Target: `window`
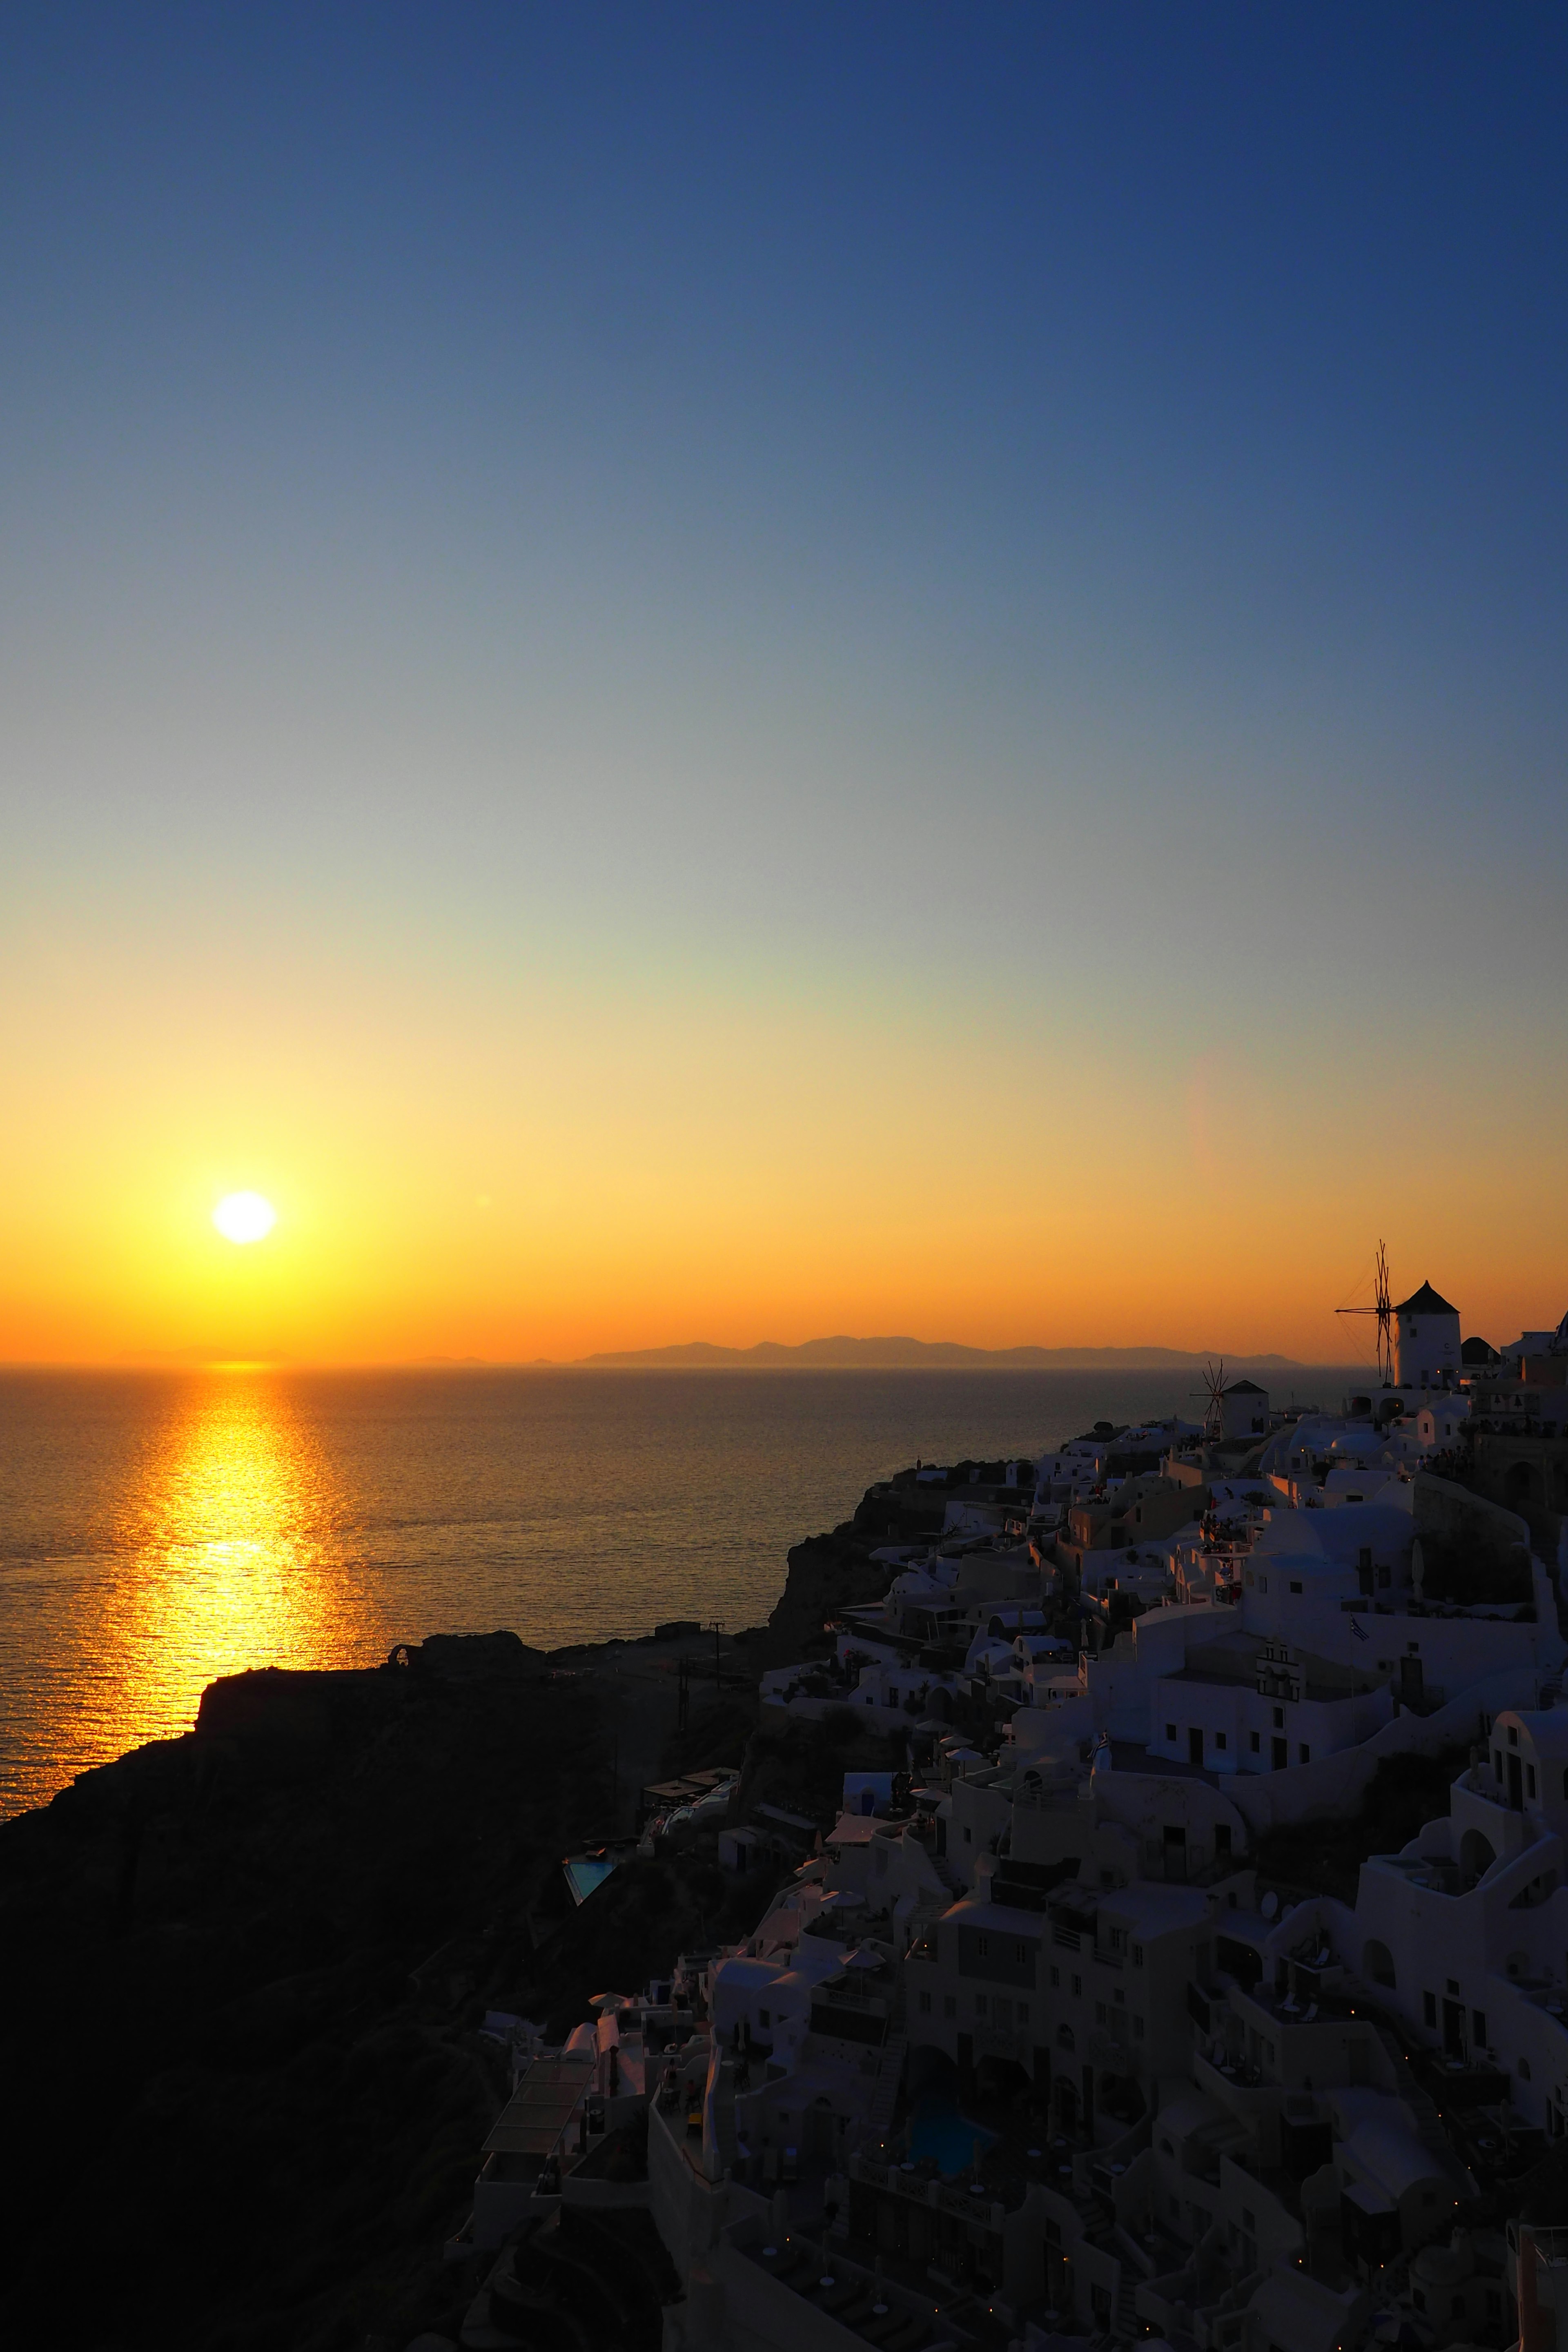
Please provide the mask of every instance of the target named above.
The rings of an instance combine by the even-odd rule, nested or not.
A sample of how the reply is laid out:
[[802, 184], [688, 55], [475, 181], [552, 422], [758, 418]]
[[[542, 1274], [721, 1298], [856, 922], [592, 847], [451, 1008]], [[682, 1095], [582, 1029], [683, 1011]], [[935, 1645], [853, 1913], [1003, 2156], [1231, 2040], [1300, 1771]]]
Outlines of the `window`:
[[1174, 1744], [1176, 1738], [1176, 1726], [1173, 1723], [1167, 1723], [1165, 1727], [1165, 1737], [1168, 1743]]
[[1013, 1956], [1016, 1962], [1021, 1964], [1027, 1964], [1030, 1955], [1028, 1944], [1023, 1940], [1016, 1940], [1014, 1945]]
[[1284, 1710], [1282, 1706], [1274, 1706], [1272, 1713], [1273, 1725], [1276, 1729], [1282, 1729], [1285, 1722]]
[[1252, 1731], [1249, 1737], [1250, 1753], [1257, 1754], [1260, 1752], [1260, 1734], [1257, 1731]]
[[1437, 2016], [1436, 1994], [1427, 1990], [1423, 1995], [1424, 2021], [1427, 2029], [1436, 2030]]
[[1229, 1855], [1232, 1850], [1232, 1832], [1229, 1823], [1219, 1822], [1215, 1827], [1215, 1851], [1216, 1857], [1223, 1854]]
[[1310, 1743], [1302, 1742], [1299, 1744], [1299, 1761], [1303, 1765], [1310, 1764], [1311, 1752]]
[[1302, 1581], [1299, 1580], [1290, 1580], [1289, 1589], [1291, 1593], [1299, 1595], [1302, 1593], [1303, 1588]]
[[[1508, 1730], [1508, 1741], [1510, 1748], [1517, 1748], [1519, 1743], [1519, 1736], [1517, 1727], [1510, 1727]], [[1414, 1651], [1418, 1645], [1412, 1643], [1409, 1647]]]
[[1227, 1736], [1224, 1731], [1215, 1733], [1215, 1745], [1217, 1750], [1225, 1750], [1227, 1746]]
[[1059, 1989], [1060, 1981], [1060, 1969], [1053, 1965], [1049, 1970], [1049, 1984], [1052, 1989]]
[[949, 2021], [955, 2020], [957, 2013], [957, 1997], [950, 1994], [943, 1997], [943, 2017]]
[[984, 1959], [989, 1957], [989, 1939], [987, 1935], [977, 1935], [975, 1948], [977, 1957]]
[[1028, 2002], [1020, 2000], [1016, 2005], [1015, 2013], [1016, 2021], [1021, 2027], [1028, 2025], [1030, 2019], [1030, 2007]]
[[1412, 2289], [1412, 2301], [1415, 2309], [1424, 2312], [1427, 2309], [1426, 2293], [1419, 2286]]
[[973, 1998], [973, 2013], [976, 2019], [984, 2019], [988, 2014], [988, 1997], [983, 1994], [976, 1994]]
[[1064, 2023], [1058, 2027], [1057, 2038], [1058, 2048], [1070, 2052], [1076, 2047], [1072, 2027]]
[[963, 1830], [963, 1839], [966, 1843], [972, 1843], [972, 1831], [969, 1826], [965, 1826]]
[[1081, 1997], [1083, 1989], [1081, 1976], [1074, 1975], [1071, 1979], [1071, 1992], [1076, 1997]]
[[1531, 1798], [1535, 1797], [1537, 1792], [1536, 1771], [1534, 1765], [1527, 1762], [1526, 1769], [1526, 1784], [1527, 1795]]
[[1011, 2004], [1006, 1999], [997, 1998], [993, 2004], [993, 2012], [995, 2022], [999, 2025], [1008, 2025], [1011, 2021]]
[[931, 2011], [931, 1994], [928, 1991], [921, 1991], [919, 1996], [919, 2010], [921, 2014], [930, 2014]]
[[1486, 2013], [1475, 2009], [1472, 2013], [1473, 2039], [1476, 2044], [1485, 2046], [1487, 2040], [1487, 2025]]
[[1132, 1961], [1135, 1968], [1142, 1969], [1144, 1964], [1144, 1953], [1143, 1947], [1140, 1944], [1133, 1944], [1132, 1948]]
[[1144, 2021], [1142, 2016], [1134, 2015], [1132, 2028], [1134, 2041], [1140, 2041], [1143, 2039], [1145, 2031]]

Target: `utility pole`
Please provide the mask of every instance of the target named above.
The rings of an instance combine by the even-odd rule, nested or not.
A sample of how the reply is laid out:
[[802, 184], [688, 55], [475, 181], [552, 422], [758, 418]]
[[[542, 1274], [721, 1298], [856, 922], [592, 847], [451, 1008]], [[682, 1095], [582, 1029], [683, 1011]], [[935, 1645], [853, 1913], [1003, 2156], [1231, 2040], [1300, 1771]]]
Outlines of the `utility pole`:
[[722, 1628], [721, 1621], [714, 1620], [711, 1624], [715, 1638], [715, 1681], [716, 1694], [721, 1687], [721, 1644], [720, 1639]]

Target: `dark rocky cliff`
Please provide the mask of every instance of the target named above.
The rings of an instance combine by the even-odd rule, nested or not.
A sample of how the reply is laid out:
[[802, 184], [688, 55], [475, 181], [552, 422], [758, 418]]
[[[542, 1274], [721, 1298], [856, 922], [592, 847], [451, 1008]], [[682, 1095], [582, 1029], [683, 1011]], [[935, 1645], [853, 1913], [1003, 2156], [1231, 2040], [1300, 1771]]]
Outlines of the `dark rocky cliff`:
[[307, 2347], [405, 2341], [451, 2292], [438, 2261], [442, 2238], [466, 2210], [478, 2151], [502, 2090], [493, 2047], [472, 2030], [486, 1999], [525, 1985], [533, 1957], [529, 1908], [552, 1894], [561, 1853], [607, 1808], [605, 1746], [591, 1686], [550, 1679], [543, 1660], [510, 1637], [407, 1652], [411, 1664], [357, 1673], [248, 1675], [212, 1686], [195, 1731], [84, 1776], [47, 1807], [0, 1826], [0, 2050], [12, 2153], [5, 2306], [20, 2340], [87, 2347]]
[[678, 1651], [704, 1672], [712, 1654], [697, 1625], [663, 1628], [664, 1640], [542, 1654], [510, 1634], [427, 1639], [371, 1671], [247, 1673], [209, 1687], [194, 1730], [84, 1775], [46, 1807], [0, 1825], [0, 2081], [14, 2152], [5, 2309], [22, 2338], [102, 2352], [395, 2352], [426, 2327], [455, 2335], [468, 2283], [442, 2264], [441, 2246], [468, 2213], [479, 2151], [505, 2091], [497, 2045], [477, 2031], [488, 2005], [565, 2031], [605, 1983], [635, 1989], [686, 1948], [749, 1933], [777, 1874], [728, 1882], [709, 1849], [626, 1865], [578, 1912], [563, 1895], [562, 1854], [628, 1824], [638, 1774], [743, 1761], [749, 1791], [829, 1820], [846, 1766], [897, 1762], [847, 1725], [756, 1732], [755, 1671], [826, 1649], [824, 1619], [885, 1591], [892, 1571], [871, 1549], [940, 1526], [942, 1501], [873, 1488], [850, 1522], [795, 1547], [771, 1623], [724, 1658], [725, 1683], [675, 1732]]

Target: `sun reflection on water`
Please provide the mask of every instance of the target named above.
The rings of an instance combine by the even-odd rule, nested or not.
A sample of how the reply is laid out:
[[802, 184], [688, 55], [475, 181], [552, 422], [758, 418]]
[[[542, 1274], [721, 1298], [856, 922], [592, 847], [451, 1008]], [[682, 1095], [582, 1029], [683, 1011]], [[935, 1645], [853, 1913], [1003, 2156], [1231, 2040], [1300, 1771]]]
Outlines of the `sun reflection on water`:
[[338, 1516], [330, 1469], [286, 1395], [267, 1377], [216, 1375], [181, 1400], [135, 1501], [110, 1686], [100, 1693], [108, 1720], [95, 1727], [109, 1755], [147, 1739], [173, 1737], [192, 1724], [203, 1688], [217, 1676], [265, 1665], [320, 1666], [363, 1662], [371, 1616], [362, 1578], [344, 1566], [331, 1538]]

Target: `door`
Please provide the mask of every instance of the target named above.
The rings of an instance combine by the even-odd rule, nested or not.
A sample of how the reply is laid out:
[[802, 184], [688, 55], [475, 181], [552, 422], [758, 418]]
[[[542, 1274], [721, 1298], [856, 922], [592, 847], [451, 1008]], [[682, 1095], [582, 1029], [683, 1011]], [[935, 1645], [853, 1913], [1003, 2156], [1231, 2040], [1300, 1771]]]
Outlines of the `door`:
[[1522, 1780], [1521, 1758], [1516, 1754], [1510, 1754], [1508, 1758], [1508, 1776], [1509, 1803], [1513, 1810], [1522, 1810]]
[[1400, 1659], [1400, 1698], [1405, 1705], [1415, 1707], [1422, 1703], [1424, 1696], [1424, 1671], [1421, 1658], [1407, 1655]]
[[1443, 2004], [1444, 2053], [1450, 2058], [1462, 2059], [1464, 2055], [1464, 2011], [1460, 2001], [1447, 1998]]
[[1204, 1733], [1202, 1727], [1190, 1727], [1188, 1733], [1189, 1763], [1201, 1769], [1204, 1763]]
[[1285, 1737], [1274, 1736], [1271, 1741], [1271, 1753], [1272, 1769], [1282, 1769], [1286, 1768], [1288, 1760], [1288, 1744]]

